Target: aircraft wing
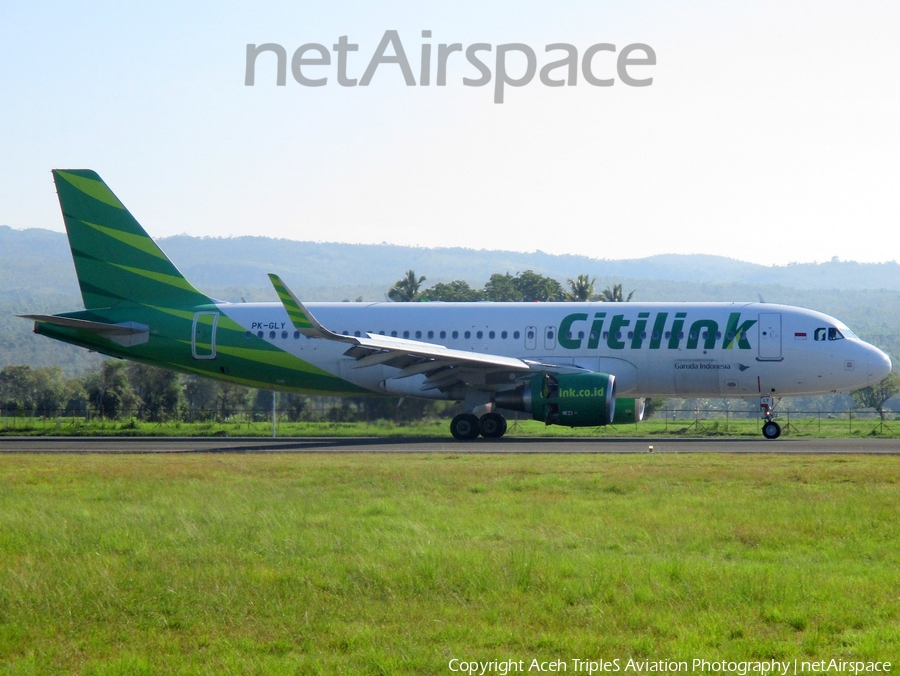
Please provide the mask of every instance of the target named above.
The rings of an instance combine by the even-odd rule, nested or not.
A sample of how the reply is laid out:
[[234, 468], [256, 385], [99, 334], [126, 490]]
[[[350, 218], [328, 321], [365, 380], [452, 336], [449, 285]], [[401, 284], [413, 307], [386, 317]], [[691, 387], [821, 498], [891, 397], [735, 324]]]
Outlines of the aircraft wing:
[[452, 349], [442, 345], [375, 334], [359, 337], [337, 334], [322, 326], [310, 312], [276, 274], [268, 275], [295, 328], [308, 337], [342, 342], [350, 345], [344, 354], [357, 360], [352, 368], [363, 368], [380, 364], [399, 368], [400, 372], [393, 378], [400, 379], [422, 374], [426, 376], [423, 391], [434, 389], [444, 390], [459, 384], [490, 389], [493, 382], [509, 384], [512, 377], [538, 372], [585, 372], [580, 367], [560, 366], [510, 357]]

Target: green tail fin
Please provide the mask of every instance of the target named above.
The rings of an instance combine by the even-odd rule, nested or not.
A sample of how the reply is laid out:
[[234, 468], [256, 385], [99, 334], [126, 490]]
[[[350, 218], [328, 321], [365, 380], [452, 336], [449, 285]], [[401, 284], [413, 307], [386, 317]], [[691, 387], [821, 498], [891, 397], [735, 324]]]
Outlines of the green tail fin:
[[149, 304], [167, 306], [192, 306], [210, 302], [209, 298], [195, 289], [177, 269], [97, 174], [89, 170], [52, 170], [84, 303], [86, 309], [108, 308], [123, 303]]

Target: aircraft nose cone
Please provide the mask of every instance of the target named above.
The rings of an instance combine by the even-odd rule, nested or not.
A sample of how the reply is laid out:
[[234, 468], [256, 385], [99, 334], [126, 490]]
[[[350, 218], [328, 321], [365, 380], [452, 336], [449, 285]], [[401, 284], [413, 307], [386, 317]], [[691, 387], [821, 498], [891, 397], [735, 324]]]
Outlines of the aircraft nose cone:
[[879, 382], [888, 376], [892, 369], [892, 364], [890, 358], [878, 348], [871, 347], [867, 361], [868, 373], [872, 378], [874, 382]]

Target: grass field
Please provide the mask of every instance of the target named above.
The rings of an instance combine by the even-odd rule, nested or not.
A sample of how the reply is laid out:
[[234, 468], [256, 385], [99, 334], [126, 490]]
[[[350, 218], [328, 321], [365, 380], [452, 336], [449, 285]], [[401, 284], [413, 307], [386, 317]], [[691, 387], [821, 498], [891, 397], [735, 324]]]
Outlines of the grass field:
[[894, 457], [663, 456], [219, 455], [192, 456], [0, 456], [0, 674], [448, 674], [451, 660], [561, 660], [584, 659], [866, 659], [900, 661], [900, 466]]
[[[223, 422], [174, 422], [152, 423], [131, 419], [120, 421], [96, 419], [87, 422], [82, 418], [0, 418], [0, 435], [91, 436], [272, 436], [271, 420], [254, 420], [247, 415]], [[573, 428], [561, 426], [548, 426], [539, 421], [510, 419], [509, 437], [586, 436], [605, 438], [644, 436], [760, 436], [762, 423], [759, 419], [739, 417], [709, 419], [700, 417], [671, 419], [661, 415], [636, 424], [623, 424], [600, 427]], [[430, 420], [401, 425], [385, 420], [370, 422], [277, 422], [277, 436], [449, 436], [449, 420]], [[873, 436], [886, 437], [900, 437], [900, 421], [892, 420], [882, 425], [876, 416], [861, 416], [855, 414], [840, 418], [826, 414], [806, 416], [788, 415], [777, 418], [787, 436], [824, 438]]]

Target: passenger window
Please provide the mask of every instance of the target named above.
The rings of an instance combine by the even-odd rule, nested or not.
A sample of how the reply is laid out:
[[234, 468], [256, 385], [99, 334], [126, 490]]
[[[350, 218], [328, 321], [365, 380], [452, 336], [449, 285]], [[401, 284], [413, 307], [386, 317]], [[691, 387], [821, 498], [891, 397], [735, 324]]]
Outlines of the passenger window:
[[395, 330], [393, 331], [391, 331], [391, 337], [397, 337], [397, 331]]
[[288, 337], [288, 333], [286, 330], [281, 332], [281, 338], [283, 339], [287, 339]]
[[459, 334], [458, 331], [454, 330], [452, 333], [452, 337], [454, 340], [457, 339]]
[[257, 336], [259, 338], [263, 338], [264, 336], [264, 332], [262, 331], [258, 331]]
[[507, 335], [507, 331], [502, 331], [501, 334], [501, 339], [507, 339], [508, 333]]
[[408, 330], [403, 332], [403, 338], [408, 339], [410, 335], [410, 333]]
[[439, 336], [441, 339], [445, 339], [447, 335], [446, 331], [445, 330], [441, 330]]
[[478, 332], [477, 330], [476, 336], [478, 339], [482, 339], [483, 335], [483, 332], [479, 330]]
[[359, 331], [355, 331], [354, 334], [355, 337], [361, 337], [361, 332]]
[[[300, 335], [300, 331], [294, 331], [293, 336], [294, 339], [299, 339], [301, 334]], [[358, 335], [359, 335], [358, 331], [357, 334]]]
[[252, 333], [251, 331], [247, 331], [244, 337], [248, 339], [252, 337]]
[[269, 332], [269, 337], [270, 339], [274, 339], [276, 335], [276, 333], [274, 330]]
[[422, 337], [422, 332], [419, 330], [418, 329], [415, 333], [415, 338], [417, 339], [421, 339]]
[[467, 330], [467, 331], [464, 332], [464, 338], [466, 339], [470, 339], [471, 335], [471, 332]]
[[488, 335], [489, 339], [492, 339], [492, 341], [495, 337], [495, 333], [494, 331], [490, 331]]
[[517, 340], [520, 338], [520, 332], [518, 331], [514, 331], [513, 336], [514, 339]]

